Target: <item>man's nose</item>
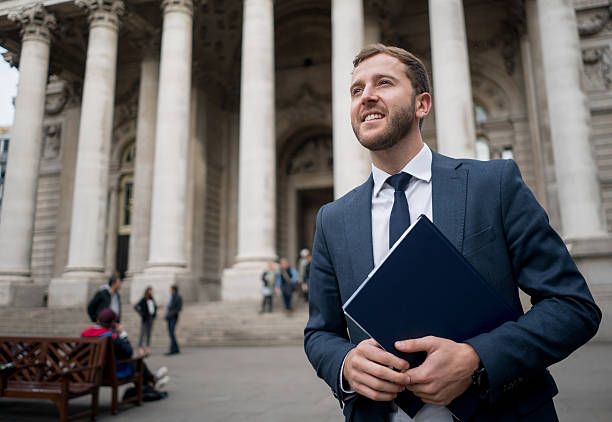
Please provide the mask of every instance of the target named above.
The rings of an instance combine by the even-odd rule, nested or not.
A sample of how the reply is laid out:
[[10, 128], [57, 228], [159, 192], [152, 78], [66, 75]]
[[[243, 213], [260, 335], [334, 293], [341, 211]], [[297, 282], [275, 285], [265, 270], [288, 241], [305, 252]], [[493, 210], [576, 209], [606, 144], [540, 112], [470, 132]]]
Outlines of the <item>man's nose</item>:
[[372, 102], [377, 102], [378, 98], [375, 88], [369, 85], [368, 85], [364, 87], [364, 89], [361, 98], [362, 103], [364, 104]]

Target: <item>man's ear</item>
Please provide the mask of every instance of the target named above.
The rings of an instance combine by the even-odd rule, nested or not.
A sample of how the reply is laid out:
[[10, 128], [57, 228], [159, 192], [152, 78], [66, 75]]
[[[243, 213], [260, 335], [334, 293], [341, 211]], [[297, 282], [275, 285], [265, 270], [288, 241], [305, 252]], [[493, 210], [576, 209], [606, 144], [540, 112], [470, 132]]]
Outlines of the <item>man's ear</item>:
[[422, 119], [426, 117], [429, 113], [432, 107], [432, 98], [430, 94], [426, 92], [416, 95], [415, 104], [415, 117], [418, 119]]

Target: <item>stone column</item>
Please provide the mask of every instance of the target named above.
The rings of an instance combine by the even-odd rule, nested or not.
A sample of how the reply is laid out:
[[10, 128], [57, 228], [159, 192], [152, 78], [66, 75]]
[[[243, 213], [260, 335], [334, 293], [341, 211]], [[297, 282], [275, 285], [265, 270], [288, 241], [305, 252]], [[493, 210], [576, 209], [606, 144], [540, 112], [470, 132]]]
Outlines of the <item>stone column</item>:
[[9, 14], [9, 18], [20, 23], [22, 27], [22, 43], [20, 59], [18, 93], [6, 174], [5, 194], [0, 222], [0, 305], [39, 306], [42, 302], [42, 290], [32, 285], [31, 272], [31, 257], [39, 164], [42, 134], [42, 128], [49, 61], [51, 35], [50, 31], [55, 27], [55, 18], [45, 10], [41, 4], [37, 4]]
[[[149, 256], [146, 270], [142, 276], [135, 276], [131, 289], [138, 290], [145, 283], [154, 287], [156, 294], [163, 302], [169, 295], [169, 286], [176, 283], [183, 284], [186, 273], [187, 260], [186, 247], [187, 187], [191, 110], [192, 35], [193, 21], [193, 0], [162, 0], [161, 5], [163, 16], [155, 140], [149, 248]], [[182, 289], [183, 297], [190, 299], [189, 295]]]
[[429, 14], [432, 62], [434, 109], [435, 115], [437, 150], [442, 153], [457, 158], [475, 158], [475, 132], [474, 115], [463, 5], [462, 0], [429, 0]]
[[276, 216], [275, 91], [274, 46], [274, 19], [273, 0], [245, 0], [243, 8], [242, 61], [239, 156], [238, 241], [238, 254], [235, 267], [224, 271], [222, 290], [222, 299], [237, 299], [245, 297], [259, 297], [259, 285], [257, 281], [268, 260], [276, 258], [275, 245]]
[[525, 3], [525, 11], [527, 23], [528, 33], [523, 35], [521, 39], [521, 55], [523, 71], [523, 75], [525, 83], [525, 94], [527, 106], [527, 112], [529, 124], [529, 132], [531, 140], [535, 180], [535, 194], [538, 202], [547, 210], [547, 199], [545, 179], [545, 167], [542, 150], [542, 146], [541, 127], [542, 123], [539, 111], [543, 110], [542, 99], [538, 95], [538, 90], [535, 73], [537, 65], [534, 61], [534, 57], [532, 53], [534, 49], [534, 43], [539, 42], [535, 33], [529, 33], [537, 24], [537, 8], [535, 0], [527, 0]]
[[364, 36], [364, 18], [362, 1], [347, 0], [332, 0], [332, 108], [333, 130], [333, 159], [334, 197], [338, 198], [365, 181], [371, 171], [371, 163], [368, 151], [360, 145], [353, 132], [350, 121], [350, 87], [353, 59], [363, 46]]
[[604, 224], [600, 190], [597, 175], [597, 170], [590, 141], [591, 128], [590, 115], [586, 96], [581, 87], [581, 52], [574, 9], [568, 0], [538, 0], [539, 24], [542, 43], [542, 52], [550, 121], [551, 136], [555, 160], [555, 169], [561, 214], [562, 232], [565, 238], [579, 238], [603, 236], [606, 232]]
[[115, 82], [119, 21], [125, 7], [121, 0], [76, 0], [75, 4], [88, 10], [90, 26], [79, 131], [79, 141], [75, 173], [68, 264], [62, 277], [52, 280], [49, 290], [49, 306], [75, 306], [85, 304], [92, 292], [104, 279], [104, 243], [107, 208], [109, 163], [112, 132], [112, 119], [115, 100]]
[[152, 195], [154, 154], [155, 150], [155, 137], [159, 76], [159, 54], [154, 47], [149, 47], [145, 52], [141, 65], [136, 141], [136, 155], [134, 181], [134, 206], [133, 215], [138, 216], [132, 222], [130, 241], [128, 265], [128, 275], [144, 271], [149, 253], [149, 238]]
[[119, 179], [115, 178], [110, 184], [109, 193], [108, 212], [105, 251], [105, 273], [110, 276], [115, 271], [117, 248], [117, 240], [119, 212], [118, 206], [120, 192]]

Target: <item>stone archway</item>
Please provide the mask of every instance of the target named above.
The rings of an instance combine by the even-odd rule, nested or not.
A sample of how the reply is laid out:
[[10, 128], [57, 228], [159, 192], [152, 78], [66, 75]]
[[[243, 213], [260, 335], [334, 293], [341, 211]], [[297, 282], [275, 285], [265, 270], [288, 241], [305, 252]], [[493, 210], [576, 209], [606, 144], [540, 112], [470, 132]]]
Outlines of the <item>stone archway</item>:
[[316, 214], [321, 206], [333, 200], [333, 181], [332, 140], [331, 131], [310, 131], [304, 130], [302, 136], [290, 137], [286, 143], [279, 163], [278, 176], [278, 222], [277, 241], [279, 255], [287, 257], [295, 265], [299, 250], [305, 247], [311, 249], [314, 236]]

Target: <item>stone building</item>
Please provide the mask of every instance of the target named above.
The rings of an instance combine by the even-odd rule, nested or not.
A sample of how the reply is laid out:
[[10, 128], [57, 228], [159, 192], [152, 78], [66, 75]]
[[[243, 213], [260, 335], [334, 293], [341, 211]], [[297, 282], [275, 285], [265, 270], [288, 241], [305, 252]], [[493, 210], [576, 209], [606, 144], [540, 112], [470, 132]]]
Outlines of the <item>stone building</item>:
[[381, 41], [407, 48], [423, 58], [432, 75], [435, 111], [425, 122], [422, 134], [432, 148], [452, 156], [488, 158], [514, 157], [526, 181], [569, 246], [601, 304], [612, 294], [612, 75], [612, 8], [609, 0], [275, 0], [0, 0], [0, 45], [9, 51], [4, 56], [20, 69], [20, 77], [0, 230], [0, 304], [40, 305], [47, 293], [48, 306], [80, 306], [115, 267], [129, 277], [133, 299], [150, 283], [163, 296], [170, 284], [178, 282], [186, 299], [200, 301], [258, 296], [260, 271], [267, 260], [287, 255], [294, 262], [300, 248], [311, 246], [317, 208], [366, 180], [369, 172], [368, 155], [355, 140], [350, 127], [348, 87], [354, 54], [366, 43]]
[[1, 217], [2, 202], [4, 191], [4, 183], [7, 163], [8, 155], [8, 151], [10, 140], [10, 128], [6, 127], [0, 127], [0, 219]]

